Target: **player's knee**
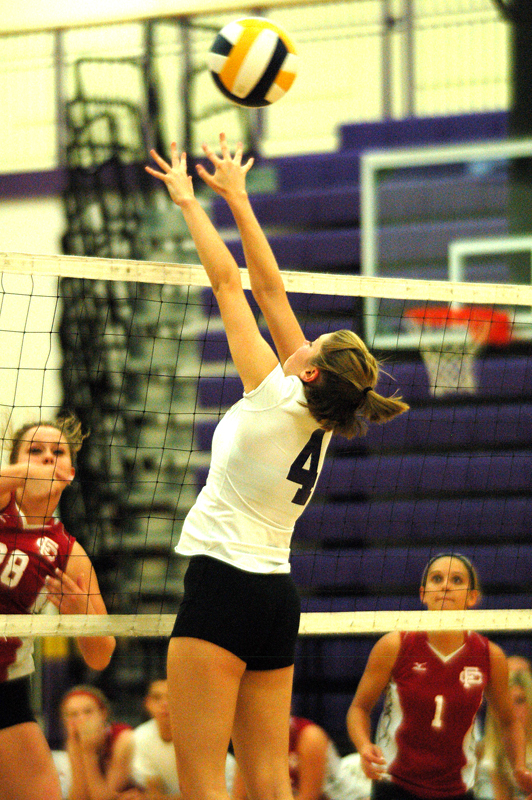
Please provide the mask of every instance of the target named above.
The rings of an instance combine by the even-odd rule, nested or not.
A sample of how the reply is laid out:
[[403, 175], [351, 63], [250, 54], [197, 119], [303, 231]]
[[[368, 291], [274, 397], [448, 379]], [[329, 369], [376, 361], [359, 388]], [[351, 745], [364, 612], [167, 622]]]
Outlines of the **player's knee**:
[[273, 771], [270, 770], [263, 772], [256, 773], [247, 783], [249, 797], [246, 800], [292, 800], [293, 796], [288, 775], [285, 771]]

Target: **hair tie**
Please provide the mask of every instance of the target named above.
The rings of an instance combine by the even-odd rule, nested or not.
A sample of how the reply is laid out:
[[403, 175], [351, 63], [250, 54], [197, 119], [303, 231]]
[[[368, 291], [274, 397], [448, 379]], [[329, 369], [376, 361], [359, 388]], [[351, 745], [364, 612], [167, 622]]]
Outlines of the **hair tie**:
[[362, 390], [362, 394], [366, 397], [369, 391], [374, 387], [368, 386]]

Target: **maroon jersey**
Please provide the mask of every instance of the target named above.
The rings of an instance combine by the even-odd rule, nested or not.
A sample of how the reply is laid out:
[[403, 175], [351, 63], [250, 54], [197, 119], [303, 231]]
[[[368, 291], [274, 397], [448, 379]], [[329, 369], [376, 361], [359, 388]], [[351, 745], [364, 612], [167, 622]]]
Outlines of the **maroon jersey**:
[[489, 641], [475, 632], [465, 632], [464, 645], [448, 656], [441, 655], [429, 644], [427, 632], [414, 633], [401, 633], [401, 645], [388, 687], [384, 708], [379, 721], [376, 742], [382, 749], [391, 779], [408, 791], [421, 797], [439, 799], [463, 794], [473, 786], [476, 763], [474, 721], [490, 678]]
[[[54, 518], [40, 526], [28, 526], [13, 497], [0, 515], [0, 614], [25, 614], [38, 613], [46, 601], [47, 593], [44, 584], [46, 576], [53, 575], [56, 567], [64, 571], [75, 540], [65, 530], [61, 522]], [[0, 682], [24, 676], [33, 671], [33, 638], [0, 638]]]

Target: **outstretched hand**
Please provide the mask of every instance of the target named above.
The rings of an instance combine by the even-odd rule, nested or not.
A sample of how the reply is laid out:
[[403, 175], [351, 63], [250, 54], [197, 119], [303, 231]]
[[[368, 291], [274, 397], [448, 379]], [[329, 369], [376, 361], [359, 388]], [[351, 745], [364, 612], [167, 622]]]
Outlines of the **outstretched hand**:
[[165, 183], [169, 192], [171, 198], [177, 205], [181, 205], [189, 200], [194, 198], [194, 191], [191, 177], [187, 173], [187, 162], [186, 153], [178, 154], [176, 142], [171, 143], [171, 167], [153, 148], [149, 153], [163, 171], [159, 171], [147, 166], [145, 168], [147, 172]]
[[222, 157], [218, 157], [208, 145], [204, 144], [203, 149], [207, 157], [215, 169], [214, 175], [210, 173], [201, 165], [197, 165], [196, 169], [200, 177], [213, 191], [227, 199], [241, 195], [246, 193], [246, 175], [253, 165], [255, 159], [251, 157], [242, 165], [243, 149], [242, 142], [237, 145], [234, 156], [231, 156], [225, 133], [221, 132], [220, 137], [220, 145]]

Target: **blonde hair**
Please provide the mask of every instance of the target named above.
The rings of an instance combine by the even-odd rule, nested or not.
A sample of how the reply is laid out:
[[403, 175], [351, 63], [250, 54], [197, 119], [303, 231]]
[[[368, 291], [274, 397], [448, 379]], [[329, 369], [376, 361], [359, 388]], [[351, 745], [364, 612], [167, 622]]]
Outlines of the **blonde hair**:
[[323, 340], [320, 351], [311, 363], [319, 369], [320, 374], [317, 380], [309, 383], [304, 383], [304, 390], [308, 408], [312, 416], [326, 429], [350, 438], [365, 435], [368, 422], [383, 423], [408, 410], [409, 406], [396, 396], [385, 397], [376, 392], [375, 388], [379, 375], [379, 362], [369, 351], [362, 339], [354, 331], [340, 330], [333, 333]]
[[71, 412], [66, 412], [54, 421], [40, 420], [27, 423], [22, 426], [9, 436], [10, 446], [9, 463], [13, 464], [17, 463], [21, 445], [26, 433], [33, 428], [42, 427], [51, 427], [61, 432], [64, 436], [68, 444], [72, 463], [75, 464], [76, 455], [79, 451], [85, 438], [89, 437], [89, 432], [82, 433], [82, 424], [75, 414]]

